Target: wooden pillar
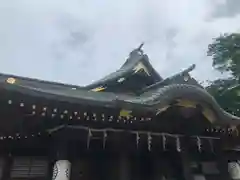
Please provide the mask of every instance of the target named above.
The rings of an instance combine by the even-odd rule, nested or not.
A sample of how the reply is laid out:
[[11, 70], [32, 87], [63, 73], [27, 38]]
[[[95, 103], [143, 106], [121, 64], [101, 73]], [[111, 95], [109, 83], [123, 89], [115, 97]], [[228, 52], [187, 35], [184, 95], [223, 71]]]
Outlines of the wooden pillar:
[[107, 179], [106, 178], [106, 174], [107, 170], [106, 168], [108, 163], [107, 155], [105, 152], [101, 151], [98, 151], [100, 152], [94, 152], [94, 154], [95, 154], [91, 164], [92, 164], [93, 172], [95, 172], [94, 179], [103, 180]]
[[183, 177], [180, 179], [187, 180], [192, 180], [194, 179], [193, 175], [191, 171], [190, 162], [190, 157], [187, 150], [183, 150], [183, 151], [178, 153], [179, 159], [179, 165], [182, 167], [180, 168], [182, 172], [181, 176]]
[[132, 154], [131, 159], [132, 160], [131, 165], [131, 179], [136, 180], [141, 180], [141, 161], [140, 159], [141, 155], [138, 150], [137, 152], [136, 150], [136, 153]]
[[188, 152], [184, 151], [180, 153], [182, 157], [182, 162], [183, 174], [185, 178], [185, 180], [191, 180], [195, 179], [193, 177], [193, 175], [191, 171], [190, 162], [190, 158]]
[[229, 175], [228, 168], [228, 154], [224, 151], [224, 147], [226, 139], [222, 139], [218, 141], [215, 141], [216, 156], [216, 160], [217, 166], [219, 170], [219, 180], [231, 180], [230, 173]]
[[154, 176], [153, 180], [162, 180], [164, 176], [163, 172], [164, 166], [164, 159], [158, 154], [154, 154], [153, 164], [154, 172]]
[[130, 163], [131, 163], [129, 158], [126, 153], [125, 154], [124, 152], [120, 154], [119, 161], [119, 180], [130, 180], [131, 178], [131, 173], [130, 175], [131, 168]]
[[222, 150], [221, 153], [220, 151], [217, 157], [217, 161], [218, 167], [220, 174], [219, 180], [231, 180], [230, 173], [229, 175], [228, 168], [228, 161], [226, 153], [225, 154]]
[[2, 174], [1, 180], [5, 180], [10, 178], [10, 172], [11, 174], [10, 169], [11, 171], [12, 158], [11, 154], [6, 154], [4, 158]]

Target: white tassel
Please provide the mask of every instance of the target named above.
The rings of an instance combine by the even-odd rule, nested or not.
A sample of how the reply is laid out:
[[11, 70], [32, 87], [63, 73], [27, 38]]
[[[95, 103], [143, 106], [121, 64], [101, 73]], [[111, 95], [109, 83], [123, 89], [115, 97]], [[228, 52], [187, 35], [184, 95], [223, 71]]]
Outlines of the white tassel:
[[164, 152], [166, 149], [166, 137], [163, 133], [162, 135], [163, 147]]
[[177, 151], [180, 152], [181, 150], [180, 139], [177, 135], [176, 139], [176, 143]]
[[150, 133], [148, 133], [148, 151], [151, 151], [151, 148], [152, 138]]
[[136, 132], [136, 143], [138, 149], [140, 137], [138, 132]]
[[198, 136], [197, 138], [197, 143], [198, 151], [201, 152], [202, 150], [202, 143], [200, 138]]
[[91, 129], [88, 129], [88, 133], [87, 146], [88, 150], [89, 148], [92, 135]]
[[107, 132], [105, 130], [103, 133], [103, 148], [105, 149], [107, 137]]

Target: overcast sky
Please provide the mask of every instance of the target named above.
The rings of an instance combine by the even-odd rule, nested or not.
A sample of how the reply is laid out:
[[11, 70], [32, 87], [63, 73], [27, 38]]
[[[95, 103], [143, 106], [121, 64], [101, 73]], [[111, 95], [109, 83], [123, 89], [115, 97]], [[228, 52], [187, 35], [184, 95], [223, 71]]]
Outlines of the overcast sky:
[[199, 80], [217, 79], [220, 75], [211, 68], [211, 58], [206, 57], [207, 45], [211, 42], [213, 37], [225, 32], [235, 32], [240, 30], [240, 0], [118, 0], [0, 0], [0, 72], [8, 73], [47, 80], [81, 85], [85, 85], [100, 78], [117, 69], [124, 63], [125, 59], [130, 51], [144, 41], [145, 42], [144, 51], [148, 54], [152, 64], [159, 73], [164, 77], [174, 74], [194, 63], [198, 66], [191, 74]]

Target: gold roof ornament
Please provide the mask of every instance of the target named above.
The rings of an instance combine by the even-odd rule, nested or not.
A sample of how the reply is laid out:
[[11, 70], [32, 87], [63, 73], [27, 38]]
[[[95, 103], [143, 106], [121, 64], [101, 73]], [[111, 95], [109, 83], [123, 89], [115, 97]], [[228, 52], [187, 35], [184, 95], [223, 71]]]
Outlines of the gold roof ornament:
[[99, 92], [105, 90], [106, 88], [102, 86], [95, 88], [90, 91], [96, 92]]
[[196, 108], [197, 104], [198, 103], [191, 100], [183, 99], [179, 99], [178, 101], [177, 99], [177, 104], [176, 105], [187, 108]]
[[141, 63], [139, 63], [133, 68], [134, 74], [142, 70], [149, 76], [150, 76], [150, 74], [148, 70], [144, 65], [144, 64], [140, 62]]
[[163, 107], [158, 109], [156, 113], [156, 115], [158, 115], [167, 110], [168, 110], [168, 109], [170, 106], [171, 105], [167, 105]]
[[7, 78], [6, 82], [10, 84], [15, 84], [16, 83], [16, 79], [12, 77], [8, 77], [10, 78]]
[[120, 118], [121, 117], [129, 118], [133, 116], [131, 115], [132, 111], [130, 110], [128, 110], [122, 109], [119, 114]]
[[207, 120], [208, 120], [212, 123], [214, 123], [216, 120], [216, 116], [214, 112], [209, 108], [207, 107], [203, 107], [202, 113]]

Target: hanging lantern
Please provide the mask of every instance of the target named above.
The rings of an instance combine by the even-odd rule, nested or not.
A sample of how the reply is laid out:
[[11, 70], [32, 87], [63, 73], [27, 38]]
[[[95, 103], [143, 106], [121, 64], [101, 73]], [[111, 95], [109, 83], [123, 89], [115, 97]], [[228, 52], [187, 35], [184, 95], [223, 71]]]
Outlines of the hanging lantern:
[[9, 105], [12, 104], [12, 100], [8, 100], [8, 103]]

